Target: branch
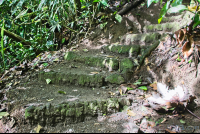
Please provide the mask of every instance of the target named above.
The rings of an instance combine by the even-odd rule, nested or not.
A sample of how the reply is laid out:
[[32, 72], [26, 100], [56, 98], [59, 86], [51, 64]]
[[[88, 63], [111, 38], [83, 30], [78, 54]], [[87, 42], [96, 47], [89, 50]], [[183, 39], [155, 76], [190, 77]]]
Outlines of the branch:
[[143, 2], [145, 1], [143, 0], [134, 0], [134, 1], [128, 4], [126, 4], [126, 5], [123, 9], [118, 12], [119, 15], [123, 15], [133, 8], [137, 7], [137, 6]]
[[[4, 34], [13, 39], [16, 41], [21, 42], [25, 47], [33, 45], [29, 42], [27, 41], [25, 41], [25, 39], [16, 34], [9, 31], [5, 29], [4, 30]], [[1, 32], [1, 28], [0, 26], [0, 30]]]

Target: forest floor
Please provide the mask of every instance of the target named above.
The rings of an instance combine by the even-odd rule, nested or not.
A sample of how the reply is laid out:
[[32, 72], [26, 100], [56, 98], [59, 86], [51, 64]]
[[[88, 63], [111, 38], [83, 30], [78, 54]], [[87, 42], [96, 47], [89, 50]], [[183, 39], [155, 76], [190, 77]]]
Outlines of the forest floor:
[[[146, 26], [152, 25], [156, 27], [161, 7], [157, 4], [148, 7], [140, 5], [124, 15], [121, 23], [116, 22], [109, 20], [106, 26], [101, 30], [98, 26], [92, 31], [87, 39], [83, 39], [80, 43], [68, 49], [64, 48], [56, 52], [45, 52], [35, 59], [31, 64], [38, 63], [37, 67], [25, 73], [21, 72], [16, 69], [9, 72], [4, 76], [6, 86], [1, 91], [1, 112], [7, 111], [10, 116], [4, 117], [0, 120], [0, 132], [26, 132], [31, 133], [35, 132], [48, 133], [117, 133], [121, 132], [124, 133], [128, 132], [135, 133], [151, 132], [180, 133], [200, 133], [200, 111], [200, 88], [200, 66], [194, 60], [195, 54], [193, 54], [186, 60], [181, 62], [176, 59], [183, 59], [182, 47], [176, 46], [176, 40], [172, 38], [174, 31], [159, 29], [148, 30]], [[140, 48], [139, 53], [136, 55], [137, 59], [143, 54], [143, 47], [152, 43], [138, 40], [134, 41], [125, 35], [137, 34], [141, 35], [147, 33], [167, 33], [168, 35], [150, 54], [145, 57], [144, 62], [141, 66], [134, 66], [130, 68], [134, 71], [131, 76], [125, 75], [121, 75], [126, 77], [121, 83], [119, 79], [113, 83], [108, 80], [106, 85], [97, 85], [100, 83], [94, 83], [90, 82], [80, 86], [80, 84], [72, 81], [70, 85], [56, 84], [57, 80], [52, 84], [47, 84], [43, 80], [38, 77], [38, 73], [42, 70], [45, 72], [53, 71], [64, 73], [70, 70], [70, 74], [76, 74], [76, 76], [81, 77], [79, 74], [84, 74], [88, 73], [101, 74], [104, 76], [117, 72], [115, 68], [100, 68], [100, 66], [87, 64], [86, 66], [78, 62], [78, 59], [71, 61], [64, 60], [67, 52], [71, 51], [77, 53], [81, 57], [90, 57], [103, 55], [109, 57], [113, 57], [122, 61], [123, 58], [130, 57], [129, 53], [124, 54], [105, 51], [105, 47], [111, 44], [122, 45], [120, 46], [139, 44]], [[127, 98], [131, 100], [129, 106], [124, 105], [118, 108], [118, 111], [111, 112], [106, 114], [97, 112], [98, 115], [85, 117], [82, 121], [72, 121], [68, 123], [61, 121], [56, 122], [50, 125], [41, 123], [35, 116], [33, 122], [25, 119], [25, 109], [31, 105], [40, 106], [49, 102], [54, 105], [67, 101], [77, 102], [83, 102], [92, 100], [112, 98], [113, 96], [117, 98]], [[157, 87], [153, 84], [154, 82], [166, 84], [171, 90], [179, 85], [187, 89], [189, 94], [196, 97], [193, 105], [189, 107], [193, 114], [184, 109], [183, 111], [173, 112], [170, 110], [166, 112], [161, 111], [157, 111], [151, 107], [147, 106], [147, 98], [151, 96], [153, 92], [157, 92]], [[164, 24], [175, 22], [181, 23], [186, 18], [181, 18], [170, 21], [163, 21]], [[138, 86], [143, 86], [147, 87], [148, 91], [139, 90]], [[44, 67], [44, 61], [49, 63], [49, 66]], [[166, 16], [170, 18], [181, 14], [174, 14], [170, 16]], [[130, 90], [126, 87], [131, 87], [137, 90]], [[58, 79], [58, 73], [54, 76]], [[6, 99], [8, 103], [3, 103]], [[48, 57], [50, 54], [55, 56]], [[140, 84], [132, 84], [138, 82]], [[139, 62], [139, 60], [133, 60]], [[159, 38], [154, 40], [159, 40]], [[16, 74], [20, 72], [21, 74]]]

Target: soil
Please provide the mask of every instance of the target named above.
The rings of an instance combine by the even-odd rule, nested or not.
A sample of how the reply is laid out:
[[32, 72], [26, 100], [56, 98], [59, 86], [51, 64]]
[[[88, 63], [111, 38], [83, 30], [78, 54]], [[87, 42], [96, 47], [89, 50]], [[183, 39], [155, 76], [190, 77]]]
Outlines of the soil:
[[[171, 37], [172, 31], [152, 31], [155, 32], [166, 32], [170, 35], [165, 38], [164, 42], [158, 45], [145, 60], [143, 65], [139, 68], [136, 66], [133, 67], [134, 73], [129, 77], [125, 78], [124, 82], [115, 83], [108, 80], [101, 83], [98, 78], [97, 83], [94, 79], [94, 84], [90, 81], [82, 84], [78, 74], [83, 74], [83, 79], [89, 78], [96, 79], [93, 75], [86, 75], [92, 72], [98, 74], [100, 78], [105, 76], [106, 78], [116, 70], [114, 67], [111, 69], [106, 67], [102, 67], [98, 64], [90, 66], [90, 62], [85, 64], [77, 62], [77, 59], [70, 61], [63, 60], [66, 52], [75, 50], [80, 55], [77, 57], [98, 57], [102, 54], [115, 57], [118, 59], [122, 59], [128, 56], [127, 54], [111, 53], [105, 52], [102, 48], [113, 43], [127, 45], [131, 45], [135, 43], [147, 45], [152, 43], [136, 42], [129, 40], [123, 40], [124, 35], [133, 34], [140, 34], [145, 33], [144, 27], [149, 25], [156, 24], [161, 8], [159, 4], [153, 4], [148, 8], [145, 6], [140, 5], [124, 15], [121, 23], [109, 20], [104, 30], [97, 26], [90, 35], [89, 38], [83, 39], [80, 43], [69, 49], [62, 48], [59, 52], [59, 62], [48, 63], [52, 65], [40, 70], [35, 69], [19, 76], [6, 80], [7, 86], [0, 92], [7, 95], [3, 97], [10, 103], [1, 104], [1, 111], [5, 111], [9, 112], [10, 116], [5, 117], [0, 120], [0, 132], [37, 132], [37, 127], [39, 132], [44, 133], [117, 133], [121, 132], [124, 133], [129, 132], [133, 133], [152, 132], [163, 132], [170, 133], [174, 132], [191, 133], [196, 133], [200, 132], [199, 126], [200, 120], [192, 114], [186, 110], [180, 113], [165, 112], [157, 111], [144, 105], [147, 99], [155, 90], [148, 85], [156, 81], [166, 84], [171, 90], [179, 85], [188, 90], [190, 95], [196, 96], [195, 103], [188, 108], [197, 116], [200, 117], [200, 99], [200, 93], [199, 88], [200, 74], [199, 70], [200, 66], [196, 66], [194, 60], [194, 55], [190, 56], [188, 60], [193, 60], [193, 62], [181, 62], [177, 61], [177, 55], [181, 52], [181, 48], [175, 45], [175, 41]], [[31, 122], [30, 120], [25, 120], [25, 109], [30, 106], [41, 106], [49, 101], [53, 105], [68, 102], [79, 102], [92, 101], [100, 99], [106, 99], [108, 98], [127, 98], [132, 103], [128, 106], [120, 104], [119, 108], [105, 114], [100, 111], [94, 116], [88, 116], [83, 119], [67, 123], [64, 121], [60, 121], [52, 123]], [[136, 82], [138, 79], [142, 79], [143, 85], [147, 86], [148, 91], [140, 91], [142, 95], [135, 93], [125, 92], [121, 95], [119, 89], [124, 85]], [[43, 75], [39, 75], [41, 70], [48, 72], [55, 72], [55, 80], [51, 77], [52, 83], [48, 84], [42, 79]], [[57, 80], [61, 74], [73, 75], [79, 83], [72, 79], [68, 81], [68, 85], [63, 84], [63, 79]], [[166, 17], [175, 16], [179, 14], [171, 14]], [[48, 57], [48, 53], [44, 53], [44, 57]], [[182, 20], [173, 20], [173, 22], [179, 22]], [[89, 52], [82, 51], [86, 48]], [[10, 83], [15, 83], [11, 86], [8, 85]], [[180, 59], [184, 56], [180, 54]], [[40, 130], [38, 125], [42, 125]], [[63, 92], [58, 94], [59, 90]], [[132, 115], [134, 113], [137, 115]], [[129, 111], [133, 112], [132, 114]]]

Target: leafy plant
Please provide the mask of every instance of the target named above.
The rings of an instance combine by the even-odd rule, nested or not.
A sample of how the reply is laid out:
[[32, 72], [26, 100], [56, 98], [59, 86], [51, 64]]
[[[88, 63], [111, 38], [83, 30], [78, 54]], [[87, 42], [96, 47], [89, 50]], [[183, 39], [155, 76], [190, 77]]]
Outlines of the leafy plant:
[[[158, 23], [160, 23], [167, 12], [168, 13], [178, 13], [183, 11], [187, 11], [185, 10], [192, 12], [194, 15], [194, 17], [192, 18], [194, 22], [192, 25], [193, 30], [197, 25], [199, 25], [200, 24], [199, 17], [200, 14], [198, 13], [199, 9], [199, 4], [200, 0], [196, 0], [195, 2], [192, 0], [191, 0], [191, 4], [192, 3], [194, 4], [191, 6], [186, 7], [186, 6], [182, 4], [182, 1], [184, 0], [167, 0], [167, 1], [162, 8], [160, 12], [159, 19], [158, 18]], [[153, 3], [158, 3], [160, 1], [160, 4], [162, 4], [162, 0], [151, 0], [147, 0], [147, 7], [148, 7]]]
[[82, 36], [88, 32], [89, 27], [92, 27], [93, 21], [96, 17], [97, 13], [108, 6], [107, 0], [53, 0], [36, 0], [32, 1], [24, 0], [17, 0], [13, 1], [9, 0], [0, 0], [0, 10], [1, 12], [0, 17], [5, 19], [0, 20], [1, 33], [5, 34], [1, 35], [1, 48], [2, 61], [0, 65], [4, 66], [4, 70], [15, 65], [18, 65], [26, 59], [31, 61], [35, 56], [44, 51], [53, 51], [60, 48], [61, 44], [69, 43], [70, 44], [72, 40], [78, 40]]

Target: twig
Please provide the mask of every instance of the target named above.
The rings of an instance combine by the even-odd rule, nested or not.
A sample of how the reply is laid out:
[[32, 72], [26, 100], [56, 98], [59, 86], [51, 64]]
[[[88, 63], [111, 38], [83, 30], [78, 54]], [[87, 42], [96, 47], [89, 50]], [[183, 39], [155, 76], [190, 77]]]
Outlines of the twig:
[[185, 107], [188, 112], [200, 120], [200, 117], [199, 117], [193, 113], [188, 109]]

